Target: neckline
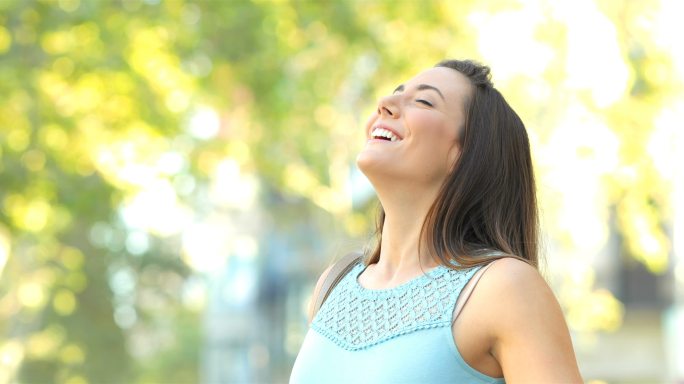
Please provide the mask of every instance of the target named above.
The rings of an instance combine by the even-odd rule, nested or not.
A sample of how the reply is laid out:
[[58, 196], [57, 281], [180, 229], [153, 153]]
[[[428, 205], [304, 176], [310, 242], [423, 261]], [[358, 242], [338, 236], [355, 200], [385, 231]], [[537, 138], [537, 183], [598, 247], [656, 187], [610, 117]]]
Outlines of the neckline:
[[363, 292], [370, 293], [387, 293], [407, 289], [429, 278], [435, 278], [445, 272], [448, 268], [442, 265], [440, 265], [422, 274], [411, 279], [406, 282], [394, 287], [382, 289], [372, 289], [362, 286], [358, 279], [360, 275], [364, 272], [367, 267], [361, 261], [357, 266], [357, 268], [352, 275], [353, 282], [356, 287]]

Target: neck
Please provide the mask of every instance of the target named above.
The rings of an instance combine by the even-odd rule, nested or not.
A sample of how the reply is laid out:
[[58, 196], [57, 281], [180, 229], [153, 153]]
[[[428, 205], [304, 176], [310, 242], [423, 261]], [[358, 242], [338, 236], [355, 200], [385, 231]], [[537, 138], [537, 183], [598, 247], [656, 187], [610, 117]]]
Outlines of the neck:
[[421, 270], [429, 270], [438, 265], [434, 258], [428, 253], [424, 238], [419, 250], [421, 230], [426, 216], [437, 194], [437, 190], [430, 191], [402, 190], [398, 188], [390, 188], [386, 191], [376, 188], [377, 193], [385, 212], [385, 217], [382, 235], [380, 257], [375, 269], [387, 275], [396, 275], [409, 274]]

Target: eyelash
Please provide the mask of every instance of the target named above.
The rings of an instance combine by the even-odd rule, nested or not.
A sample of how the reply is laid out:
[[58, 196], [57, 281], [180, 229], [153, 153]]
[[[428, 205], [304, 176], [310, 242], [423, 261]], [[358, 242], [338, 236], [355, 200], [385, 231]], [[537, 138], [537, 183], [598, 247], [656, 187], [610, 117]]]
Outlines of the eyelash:
[[425, 100], [421, 99], [417, 99], [416, 102], [422, 103], [430, 107], [433, 107], [433, 104]]

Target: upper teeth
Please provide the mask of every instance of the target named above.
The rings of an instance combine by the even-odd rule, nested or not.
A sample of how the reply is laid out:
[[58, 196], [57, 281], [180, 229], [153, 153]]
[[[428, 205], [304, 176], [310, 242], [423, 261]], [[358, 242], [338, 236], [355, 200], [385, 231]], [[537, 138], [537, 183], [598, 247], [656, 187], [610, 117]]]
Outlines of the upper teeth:
[[394, 133], [388, 130], [380, 128], [375, 128], [372, 132], [372, 137], [382, 137], [387, 138], [391, 141], [398, 141], [399, 139]]

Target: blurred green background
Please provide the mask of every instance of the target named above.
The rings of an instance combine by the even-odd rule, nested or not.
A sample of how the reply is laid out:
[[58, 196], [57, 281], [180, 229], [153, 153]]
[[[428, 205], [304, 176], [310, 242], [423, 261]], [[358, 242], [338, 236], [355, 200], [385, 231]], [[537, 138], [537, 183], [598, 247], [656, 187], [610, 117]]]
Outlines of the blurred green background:
[[362, 126], [378, 98], [418, 72], [445, 58], [472, 58], [492, 66], [495, 84], [525, 121], [533, 145], [547, 261], [543, 270], [566, 312], [583, 376], [589, 382], [642, 383], [684, 380], [684, 336], [678, 326], [684, 323], [684, 133], [684, 44], [684, 3], [676, 0], [628, 0], [366, 1], [0, 0], [0, 383], [149, 383], [286, 382], [307, 327], [305, 309], [318, 275], [334, 258], [365, 245], [371, 237], [377, 201], [353, 160], [365, 141]]

